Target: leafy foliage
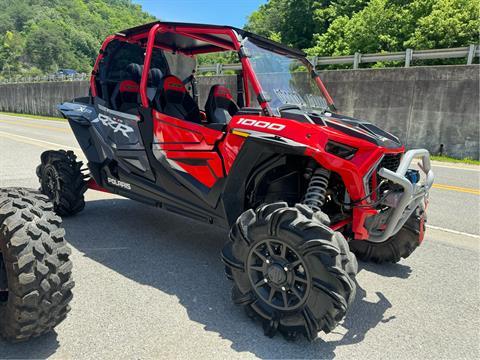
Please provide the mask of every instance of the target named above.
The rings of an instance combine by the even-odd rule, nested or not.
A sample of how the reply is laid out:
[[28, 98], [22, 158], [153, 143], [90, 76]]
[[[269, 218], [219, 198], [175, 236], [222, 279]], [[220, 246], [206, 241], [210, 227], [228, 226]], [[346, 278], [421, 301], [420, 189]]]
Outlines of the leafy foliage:
[[362, 53], [390, 51], [402, 51], [407, 48], [420, 49], [465, 46], [478, 42], [480, 23], [480, 2], [475, 0], [270, 0], [250, 16], [246, 29], [268, 37], [273, 36], [292, 46], [305, 49], [309, 55], [349, 55], [357, 51]]
[[139, 5], [132, 4], [131, 0], [0, 0], [0, 68], [0, 76], [11, 76], [19, 74], [30, 75], [53, 72], [61, 68], [70, 68], [82, 72], [89, 72], [102, 41], [108, 35], [126, 28], [154, 21], [153, 17], [143, 11]]

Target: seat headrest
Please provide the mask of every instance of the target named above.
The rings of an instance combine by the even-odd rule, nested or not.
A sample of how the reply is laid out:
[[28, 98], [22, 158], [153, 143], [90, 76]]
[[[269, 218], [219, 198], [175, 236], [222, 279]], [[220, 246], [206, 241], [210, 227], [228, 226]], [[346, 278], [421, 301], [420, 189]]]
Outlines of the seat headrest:
[[161, 70], [157, 68], [151, 68], [149, 71], [149, 85], [153, 87], [159, 87], [161, 83], [163, 76], [163, 74]]
[[220, 85], [214, 85], [211, 91], [213, 91], [213, 96], [216, 98], [222, 98], [226, 99], [230, 101], [233, 101], [233, 97], [229, 89], [224, 86]]
[[220, 108], [229, 110], [233, 103], [236, 108], [235, 102], [232, 95], [230, 90], [226, 87], [221, 85], [214, 85], [211, 89], [208, 98], [207, 103], [216, 107], [216, 108]]
[[142, 74], [143, 68], [143, 66], [135, 63], [128, 64], [125, 70], [126, 72], [126, 80], [132, 80], [136, 82], [140, 82]]
[[132, 80], [125, 80], [120, 83], [119, 90], [122, 93], [128, 92], [132, 93], [138, 93], [139, 91], [139, 84], [136, 82]]
[[233, 116], [237, 113], [239, 109], [237, 105], [233, 99], [233, 97], [230, 91], [227, 87], [218, 84], [211, 87], [209, 94], [205, 107], [206, 114], [209, 121], [213, 123], [227, 124]]
[[177, 77], [173, 75], [169, 75], [164, 77], [162, 81], [161, 88], [164, 94], [166, 102], [181, 103], [187, 93], [187, 89], [181, 80]]

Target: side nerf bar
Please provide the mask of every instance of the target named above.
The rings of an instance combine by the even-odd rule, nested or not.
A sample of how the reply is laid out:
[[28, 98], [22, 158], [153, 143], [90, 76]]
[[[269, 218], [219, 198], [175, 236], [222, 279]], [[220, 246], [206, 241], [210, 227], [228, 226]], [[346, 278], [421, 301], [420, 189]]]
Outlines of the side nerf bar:
[[[425, 149], [414, 149], [405, 153], [396, 172], [383, 168], [378, 171], [378, 175], [399, 185], [403, 188], [403, 193], [400, 198], [397, 205], [390, 216], [388, 223], [384, 231], [380, 234], [371, 234], [368, 240], [374, 242], [382, 242], [394, 235], [400, 230], [408, 219], [418, 206], [423, 206], [422, 202], [428, 195], [428, 193], [434, 182], [434, 174], [431, 168], [430, 157], [429, 151]], [[423, 162], [419, 166], [426, 177], [425, 181], [421, 184], [414, 184], [404, 176], [411, 165], [413, 158], [421, 157]]]

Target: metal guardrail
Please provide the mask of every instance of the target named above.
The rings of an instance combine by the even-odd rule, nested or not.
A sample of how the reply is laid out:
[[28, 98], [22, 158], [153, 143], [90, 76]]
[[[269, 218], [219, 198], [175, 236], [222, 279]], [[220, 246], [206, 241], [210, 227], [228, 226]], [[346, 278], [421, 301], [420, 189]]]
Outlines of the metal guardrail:
[[[344, 56], [322, 57], [314, 57], [310, 59], [316, 67], [328, 65], [352, 64], [354, 69], [358, 69], [361, 63], [370, 63], [394, 61], [400, 61], [404, 62], [404, 67], [410, 67], [412, 61], [419, 60], [432, 60], [441, 59], [466, 58], [466, 65], [472, 64], [475, 57], [480, 57], [480, 45], [471, 45], [467, 47], [425, 50], [417, 50], [407, 49], [403, 52], [380, 53], [372, 54], [362, 54], [357, 52], [353, 55]], [[221, 75], [224, 71], [229, 70], [236, 71], [241, 70], [241, 64], [230, 64], [226, 65], [220, 64], [198, 66], [197, 72], [202, 73], [209, 72], [213, 72], [217, 75]]]
[[[466, 47], [425, 50], [416, 50], [408, 49], [404, 52], [395, 52], [387, 53], [367, 54], [355, 53], [354, 55], [326, 57], [313, 57], [310, 59], [316, 67], [328, 65], [348, 64], [352, 64], [354, 69], [358, 69], [361, 63], [370, 63], [394, 61], [403, 61], [405, 67], [409, 67], [413, 61], [418, 60], [453, 59], [454, 58], [466, 58], [466, 64], [469, 65], [473, 63], [474, 58], [480, 57], [480, 45], [479, 44]], [[80, 81], [89, 79], [89, 74], [82, 73], [70, 76], [60, 75], [50, 75], [31, 77], [14, 77], [7, 79], [0, 79], [0, 84], [41, 82], [64, 81]], [[197, 67], [197, 73], [205, 73], [212, 72], [217, 75], [221, 75], [226, 71], [237, 71], [241, 70], [241, 64], [211, 64]]]
[[24, 77], [18, 76], [14, 77], [5, 79], [0, 79], [0, 84], [22, 83], [43, 82], [52, 82], [75, 81], [84, 81], [89, 79], [90, 75], [85, 73], [79, 73], [74, 75], [59, 75], [53, 74], [55, 75], [31, 76]]

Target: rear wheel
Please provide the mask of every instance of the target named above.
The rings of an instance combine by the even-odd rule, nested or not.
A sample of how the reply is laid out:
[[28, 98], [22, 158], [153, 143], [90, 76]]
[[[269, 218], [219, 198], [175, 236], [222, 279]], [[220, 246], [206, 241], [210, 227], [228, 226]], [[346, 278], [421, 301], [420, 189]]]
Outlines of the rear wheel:
[[385, 241], [380, 243], [373, 242], [366, 240], [353, 240], [349, 243], [351, 251], [355, 253], [358, 259], [368, 262], [380, 263], [397, 263], [403, 258], [409, 257], [420, 244], [422, 242], [425, 229], [424, 219], [425, 213], [417, 210], [407, 221], [398, 233]]
[[52, 205], [46, 197], [34, 191], [23, 189], [0, 189], [0, 336], [10, 341], [16, 342], [39, 336], [50, 331], [64, 319], [70, 309], [68, 304], [72, 298], [71, 288], [75, 285], [71, 278], [72, 264], [69, 257], [71, 251], [64, 238], [64, 230], [60, 227], [61, 219], [54, 214]]
[[41, 156], [41, 163], [37, 168], [37, 175], [40, 181], [40, 191], [44, 194], [53, 202], [55, 211], [59, 216], [68, 216], [73, 215], [83, 210], [85, 205], [84, 194], [87, 189], [86, 176], [82, 174], [81, 169], [84, 163], [76, 161], [76, 155], [71, 151], [46, 151]]
[[277, 331], [291, 339], [302, 333], [310, 340], [315, 339], [319, 331], [331, 332], [344, 316], [355, 295], [356, 286], [354, 281], [357, 270], [357, 263], [355, 257], [349, 250], [347, 242], [341, 234], [330, 229], [307, 207], [301, 204], [291, 208], [285, 203], [281, 202], [262, 206], [257, 211], [249, 210], [240, 216], [230, 233], [230, 240], [223, 249], [222, 257], [227, 269], [227, 273], [234, 282], [232, 294], [234, 303], [244, 306], [248, 315], [262, 321], [266, 336], [273, 336]]

